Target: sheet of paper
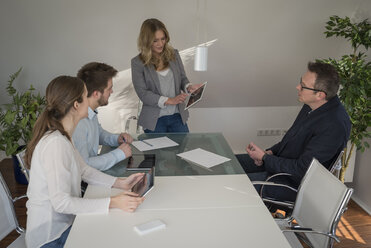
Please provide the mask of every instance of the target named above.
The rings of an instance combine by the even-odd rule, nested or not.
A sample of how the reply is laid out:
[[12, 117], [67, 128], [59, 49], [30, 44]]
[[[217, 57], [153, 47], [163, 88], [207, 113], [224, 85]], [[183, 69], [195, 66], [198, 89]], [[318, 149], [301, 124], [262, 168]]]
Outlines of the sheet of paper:
[[141, 141], [136, 141], [132, 142], [132, 146], [133, 144], [137, 149], [141, 151], [145, 151], [170, 147], [176, 146], [180, 145], [167, 137], [165, 136], [163, 137], [150, 139], [146, 139]]
[[193, 150], [182, 153], [177, 154], [177, 156], [194, 163], [205, 167], [207, 168], [211, 168], [212, 167], [231, 160], [231, 159], [227, 158], [211, 152], [198, 148]]

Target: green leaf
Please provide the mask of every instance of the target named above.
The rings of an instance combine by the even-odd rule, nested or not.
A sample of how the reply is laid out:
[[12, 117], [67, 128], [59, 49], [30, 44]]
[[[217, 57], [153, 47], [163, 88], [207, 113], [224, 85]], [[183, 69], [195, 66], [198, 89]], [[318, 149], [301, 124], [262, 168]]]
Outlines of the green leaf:
[[7, 125], [11, 125], [15, 118], [16, 114], [16, 112], [11, 111], [7, 111], [7, 113], [5, 115], [4, 120]]
[[20, 68], [15, 74], [10, 75], [6, 89], [8, 94], [12, 100], [12, 102], [4, 105], [4, 108], [0, 108], [0, 150], [4, 150], [8, 156], [15, 154], [20, 144], [26, 143], [30, 140], [32, 133], [32, 129], [38, 116], [45, 106], [45, 98], [40, 96], [40, 94], [34, 95], [33, 92], [35, 89], [32, 85], [24, 92], [18, 92], [13, 85], [14, 82], [23, 68]]
[[28, 116], [27, 116], [21, 120], [21, 126], [23, 129], [26, 128], [28, 121], [29, 117], [28, 119]]
[[329, 17], [329, 21], [326, 22], [325, 27], [327, 31], [324, 32], [327, 38], [334, 36], [345, 39], [353, 49], [352, 54], [345, 54], [339, 59], [330, 58], [322, 61], [333, 65], [339, 73], [340, 79], [340, 86], [339, 97], [350, 117], [352, 125], [350, 140], [356, 145], [357, 149], [363, 151], [370, 146], [364, 139], [371, 136], [370, 132], [367, 131], [371, 124], [371, 61], [367, 57], [367, 51], [371, 44], [371, 25], [367, 19], [357, 23], [352, 22], [348, 16], [343, 18], [334, 15]]

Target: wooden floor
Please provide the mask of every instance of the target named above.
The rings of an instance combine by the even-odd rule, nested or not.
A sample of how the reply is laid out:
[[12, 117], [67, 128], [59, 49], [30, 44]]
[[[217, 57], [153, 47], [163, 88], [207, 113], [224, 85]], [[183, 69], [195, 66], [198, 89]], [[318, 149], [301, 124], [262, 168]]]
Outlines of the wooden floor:
[[[351, 201], [348, 206], [348, 210], [344, 215], [338, 227], [337, 234], [341, 238], [341, 243], [335, 243], [334, 247], [339, 248], [350, 248], [367, 247], [371, 248], [371, 216], [361, 209], [355, 202]], [[26, 193], [27, 186], [16, 183], [14, 177], [11, 159], [5, 159], [0, 162], [0, 170], [10, 190], [13, 197], [20, 196]], [[19, 222], [22, 227], [26, 227], [26, 206], [25, 208], [26, 199], [22, 199], [15, 204], [16, 212]], [[0, 248], [7, 247], [12, 241], [18, 237], [17, 231], [14, 231], [0, 242]]]

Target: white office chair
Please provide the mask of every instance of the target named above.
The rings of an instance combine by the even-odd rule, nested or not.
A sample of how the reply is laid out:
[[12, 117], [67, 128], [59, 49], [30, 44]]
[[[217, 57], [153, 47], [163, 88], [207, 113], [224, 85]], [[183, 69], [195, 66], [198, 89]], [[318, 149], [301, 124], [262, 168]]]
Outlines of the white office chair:
[[24, 159], [26, 149], [25, 151], [25, 149], [20, 152], [16, 154], [16, 156], [19, 162], [19, 164], [21, 168], [22, 173], [24, 174], [26, 179], [27, 179], [27, 182], [29, 182], [29, 171], [26, 166]]
[[[265, 182], [257, 181], [251, 182], [255, 185], [262, 185], [262, 186], [260, 190], [260, 195], [264, 202], [267, 203], [271, 204], [278, 208], [283, 207], [282, 209], [286, 211], [291, 212], [294, 206], [294, 202], [288, 201], [280, 201], [282, 200], [266, 197], [265, 197], [263, 193], [264, 191], [264, 186], [284, 187], [285, 188], [289, 190], [293, 191], [297, 193], [299, 189], [289, 186], [290, 185], [281, 184], [274, 182], [276, 180], [280, 178], [288, 178], [292, 177], [292, 175], [288, 173], [277, 173], [267, 178]], [[338, 176], [340, 168], [341, 169], [344, 150], [342, 150], [338, 155], [336, 159], [332, 164], [329, 169], [330, 173], [334, 174], [337, 178]]]
[[[327, 248], [333, 246], [334, 241], [341, 242], [336, 235], [336, 229], [341, 217], [345, 211], [353, 190], [348, 188], [328, 170], [315, 159], [313, 159], [309, 168], [299, 188], [292, 215], [286, 219], [275, 220], [292, 246], [293, 247], [302, 247], [297, 238], [301, 239], [311, 247], [318, 248]], [[298, 224], [293, 224], [294, 219]]]
[[17, 198], [12, 199], [8, 188], [0, 172], [0, 210], [1, 208], [0, 215], [0, 241], [5, 237], [11, 232], [15, 229], [21, 235], [11, 244], [7, 247], [16, 248], [26, 247], [25, 242], [25, 228], [20, 227], [15, 213], [14, 204], [15, 201], [20, 199], [26, 197], [25, 195]]
[[130, 134], [133, 138], [138, 138], [136, 137], [143, 133], [144, 133], [143, 129], [142, 127], [138, 125], [138, 120], [143, 104], [143, 102], [139, 100], [138, 103], [137, 114], [135, 115], [130, 116], [126, 121], [125, 126], [125, 132]]
[[338, 178], [339, 178], [339, 175], [342, 165], [343, 158], [344, 154], [344, 150], [342, 150], [339, 154], [337, 158], [330, 168], [329, 167], [329, 171], [333, 174]]

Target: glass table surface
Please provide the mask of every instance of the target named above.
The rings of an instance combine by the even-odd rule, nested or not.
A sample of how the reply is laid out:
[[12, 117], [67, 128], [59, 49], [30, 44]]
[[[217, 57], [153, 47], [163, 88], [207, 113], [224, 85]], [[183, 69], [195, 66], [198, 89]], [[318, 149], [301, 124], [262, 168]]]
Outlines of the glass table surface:
[[[155, 167], [155, 176], [179, 176], [202, 175], [214, 175], [237, 174], [246, 174], [234, 155], [229, 145], [221, 133], [164, 133], [162, 134], [141, 134], [138, 138], [138, 140], [148, 139], [166, 136], [180, 145], [177, 146], [142, 152], [132, 146], [132, 154], [155, 154], [156, 158]], [[200, 148], [231, 159], [231, 160], [215, 166], [208, 168], [201, 166], [185, 160], [176, 155], [180, 153], [192, 150]], [[129, 159], [125, 159], [104, 172], [113, 176], [126, 176], [139, 171], [127, 170], [126, 167]], [[101, 150], [101, 155], [115, 148], [107, 146], [103, 146]]]

